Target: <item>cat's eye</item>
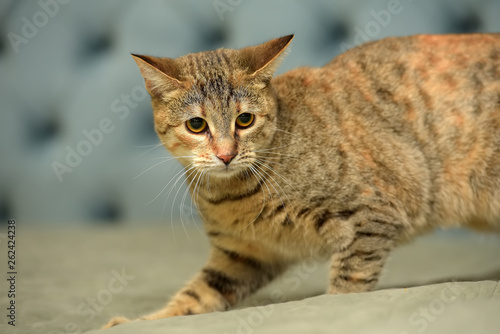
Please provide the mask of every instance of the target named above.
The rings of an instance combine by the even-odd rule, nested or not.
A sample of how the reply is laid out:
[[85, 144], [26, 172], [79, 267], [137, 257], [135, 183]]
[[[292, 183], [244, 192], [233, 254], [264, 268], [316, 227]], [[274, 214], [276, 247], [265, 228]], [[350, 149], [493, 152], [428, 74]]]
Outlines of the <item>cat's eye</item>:
[[186, 125], [189, 130], [194, 133], [200, 133], [207, 129], [207, 124], [205, 120], [201, 118], [197, 117], [191, 119], [186, 122]]
[[246, 128], [250, 126], [253, 122], [255, 117], [254, 114], [248, 113], [243, 113], [239, 115], [236, 120], [236, 125], [241, 128]]

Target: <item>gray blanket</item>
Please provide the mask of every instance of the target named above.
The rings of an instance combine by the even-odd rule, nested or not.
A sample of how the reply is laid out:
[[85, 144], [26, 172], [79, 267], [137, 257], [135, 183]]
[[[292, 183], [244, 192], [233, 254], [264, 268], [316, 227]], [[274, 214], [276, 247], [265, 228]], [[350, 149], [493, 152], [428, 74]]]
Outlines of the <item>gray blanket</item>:
[[[500, 236], [457, 232], [440, 232], [421, 238], [396, 250], [391, 257], [384, 271], [377, 291], [359, 294], [337, 295], [324, 295], [327, 279], [327, 265], [310, 261], [292, 269], [236, 309], [228, 312], [129, 323], [104, 331], [98, 329], [113, 316], [122, 315], [132, 318], [154, 311], [162, 307], [171, 295], [203, 265], [207, 255], [208, 243], [200, 228], [191, 224], [186, 229], [165, 227], [89, 229], [79, 230], [53, 230], [19, 229], [17, 237], [16, 326], [7, 325], [9, 282], [2, 280], [0, 299], [3, 311], [0, 333], [92, 333], [126, 334], [179, 333], [391, 333], [397, 334], [426, 333], [500, 333]], [[5, 237], [0, 244], [7, 255]]]

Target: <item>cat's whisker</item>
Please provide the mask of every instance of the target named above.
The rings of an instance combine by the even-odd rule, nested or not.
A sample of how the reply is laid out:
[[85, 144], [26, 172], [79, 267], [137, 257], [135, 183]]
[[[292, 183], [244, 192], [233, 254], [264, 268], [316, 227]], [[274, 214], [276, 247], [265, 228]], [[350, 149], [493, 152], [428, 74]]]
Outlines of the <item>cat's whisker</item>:
[[288, 131], [283, 130], [275, 127], [274, 129], [275, 131], [279, 131], [293, 136], [297, 136], [297, 134], [292, 133]]
[[[201, 178], [207, 177], [206, 176], [207, 172], [205, 171], [204, 170], [200, 178], [196, 184], [193, 190], [191, 198], [192, 198], [193, 207], [192, 205], [191, 208], [191, 217], [194, 224], [194, 214], [193, 205], [197, 210], [199, 212], [200, 212], [199, 207], [199, 195], [198, 182], [201, 180], [200, 187], [204, 186], [203, 185], [203, 181]], [[202, 215], [201, 212], [200, 215]]]
[[[198, 207], [199, 199], [199, 190], [198, 190], [196, 203], [195, 204], [197, 209], [200, 216], [203, 220], [204, 222], [208, 224], [208, 220], [203, 214], [201, 210], [199, 210], [199, 205]], [[207, 169], [205, 172], [205, 174], [207, 178], [208, 184], [209, 184], [210, 177], [210, 173]], [[201, 188], [201, 185], [200, 186]]]
[[[253, 164], [249, 167], [253, 169], [254, 174], [258, 176], [257, 180], [260, 182], [267, 188], [269, 196], [269, 200], [271, 200], [273, 196], [271, 189], [269, 186], [271, 184], [267, 179], [262, 172], [261, 168], [259, 168], [259, 166]], [[263, 201], [265, 202], [267, 201], [265, 195]]]
[[146, 204], [149, 205], [155, 201], [167, 188], [175, 179], [178, 179], [178, 176], [182, 177], [183, 176], [193, 168], [194, 168], [191, 163], [189, 165], [184, 168], [183, 168], [173, 176], [170, 180], [164, 187], [151, 201]]
[[[196, 168], [193, 166], [188, 169], [182, 175], [178, 176], [175, 182], [172, 186], [166, 197], [166, 199], [167, 201], [170, 196], [170, 195], [175, 188], [176, 190], [176, 187], [177, 183], [181, 180], [183, 180], [179, 186], [179, 188], [183, 186], [181, 185], [186, 182], [187, 178], [195, 172], [196, 172]], [[163, 217], [163, 213], [162, 211], [162, 215]], [[188, 174], [189, 172], [189, 176]], [[185, 175], [185, 179], [184, 177]]]
[[[273, 187], [276, 193], [277, 193], [277, 191], [275, 187], [273, 186], [271, 182], [267, 180], [262, 173], [264, 171], [257, 165], [253, 165], [253, 169], [254, 168], [256, 173], [260, 176], [263, 181], [264, 185], [266, 185], [266, 186], [268, 190], [269, 196], [270, 201], [272, 201], [273, 196], [269, 187], [267, 184], [268, 183]], [[272, 220], [274, 224], [275, 218], [275, 213], [273, 210], [273, 218]], [[266, 203], [265, 199], [264, 197], [263, 203]]]
[[[262, 166], [268, 169], [283, 180], [286, 184], [292, 188], [296, 193], [300, 193], [293, 185], [293, 184], [286, 179], [279, 173], [274, 169], [266, 164], [260, 163]], [[283, 192], [287, 199], [289, 204], [293, 207], [293, 205], [290, 200], [288, 196], [284, 190], [282, 188], [278, 182], [272, 178], [278, 186]], [[284, 208], [286, 212], [286, 207], [284, 207]]]
[[[161, 161], [150, 167], [145, 170], [139, 174], [132, 178], [132, 180], [134, 180], [151, 170], [159, 165], [160, 165], [169, 161], [174, 160], [169, 158], [169, 159]], [[186, 157], [191, 157], [189, 156], [183, 156]]]
[[[181, 200], [180, 207], [179, 205], [180, 213], [180, 222], [183, 229], [188, 239], [189, 240], [190, 240], [189, 236], [185, 228], [184, 219], [184, 213], [185, 209], [184, 204], [186, 196], [189, 190], [189, 184], [188, 186], [185, 190]], [[175, 199], [174, 197], [174, 201], [175, 203]], [[172, 212], [171, 213], [172, 215]]]
[[155, 157], [150, 160], [157, 160], [168, 161], [176, 159], [175, 157]]
[[[262, 189], [263, 198], [262, 200], [262, 204], [261, 208], [259, 212], [253, 220], [244, 227], [247, 228], [250, 226], [253, 226], [253, 224], [259, 217], [262, 213], [264, 209], [265, 205], [265, 191], [263, 187], [261, 187]], [[253, 166], [249, 166], [249, 168], [253, 176], [255, 176], [256, 180], [260, 183], [260, 182], [264, 182], [265, 185], [265, 180], [261, 179], [258, 177], [254, 167]]]
[[[296, 159], [299, 158], [299, 157], [287, 154], [276, 152], [265, 152], [253, 151], [253, 153], [262, 153], [260, 154], [268, 158], [279, 158], [283, 157], [292, 158]], [[276, 155], [274, 156], [266, 156], [268, 155]]]
[[163, 143], [157, 143], [159, 144], [145, 145], [133, 145], [130, 147], [139, 148], [148, 148], [152, 147], [155, 148], [159, 146], [159, 145], [163, 145]]
[[272, 164], [280, 165], [281, 166], [285, 166], [284, 164], [276, 162], [271, 161], [264, 159], [260, 158], [255, 160], [266, 162]]
[[[184, 193], [185, 196], [187, 192], [201, 171], [198, 169], [194, 169], [196, 170], [187, 177], [191, 177], [194, 172], [195, 174], [191, 181], [187, 186], [187, 188]], [[178, 196], [181, 189], [181, 187], [179, 187], [176, 193], [172, 202], [171, 213], [171, 220], [173, 221], [174, 204], [175, 204], [177, 196]], [[180, 215], [181, 225], [188, 239], [189, 240], [190, 240], [187, 231], [183, 222], [183, 210], [182, 206], [181, 206], [180, 211]], [[182, 199], [181, 201], [181, 205], [183, 204]]]
[[132, 180], [134, 180], [146, 173], [157, 166], [164, 163], [168, 161], [167, 159], [166, 161], [162, 161], [148, 168], [139, 174], [132, 178]]
[[[252, 165], [250, 168], [252, 169], [254, 173], [257, 177], [257, 180], [260, 182], [267, 188], [269, 195], [270, 200], [272, 198], [272, 194], [268, 185], [267, 182], [266, 178], [262, 175], [257, 167], [259, 166]], [[265, 195], [264, 193], [264, 197], [263, 201], [265, 202], [266, 200]]]
[[[203, 185], [205, 181], [205, 179], [209, 173], [206, 169], [202, 169], [202, 172], [199, 177], [197, 181], [193, 190], [193, 193], [192, 198], [194, 207], [195, 207], [200, 215], [204, 220], [206, 220], [205, 218], [199, 209], [199, 189], [204, 186]], [[193, 207], [191, 207], [191, 211], [192, 217], [194, 217], [193, 208]]]
[[[198, 173], [188, 187], [186, 190], [181, 203], [182, 208], [186, 208], [184, 206], [185, 199], [187, 195], [189, 190], [195, 181], [195, 185], [193, 190], [191, 199], [192, 201], [190, 216], [190, 221], [188, 221], [188, 223], [192, 223], [200, 233], [204, 234], [203, 233], [199, 228], [194, 217], [193, 206], [197, 208], [198, 210], [198, 206], [196, 202], [197, 200], [197, 189], [198, 185], [206, 173], [206, 171], [204, 170], [200, 170], [200, 173]], [[184, 224], [184, 223], [181, 219], [181, 223]]]
[[210, 177], [211, 175], [208, 171], [207, 173], [207, 191], [210, 195], [211, 194], [210, 181]]
[[[179, 176], [166, 196], [165, 202], [162, 209], [161, 217], [163, 217], [166, 206], [168, 202], [168, 197], [169, 199], [170, 195], [175, 188], [176, 184], [177, 186], [178, 181], [182, 179], [183, 181], [179, 187], [180, 188], [185, 181], [187, 179], [183, 179], [184, 178], [182, 177], [188, 173], [193, 173], [193, 169], [195, 168], [192, 168]], [[176, 240], [175, 233], [174, 225], [173, 221], [173, 217], [171, 214], [171, 227], [174, 239], [175, 240]]]
[[[259, 164], [258, 166], [262, 172], [266, 174], [267, 176], [271, 178], [278, 187], [281, 190], [288, 201], [288, 202], [292, 207], [292, 204], [288, 196], [279, 183], [275, 180], [273, 176], [266, 172], [262, 167], [269, 167], [264, 164], [264, 163], [257, 161], [255, 162]], [[269, 182], [274, 189], [279, 197], [285, 211], [287, 218], [288, 214], [286, 206], [282, 198], [280, 193], [272, 183], [273, 182]], [[273, 216], [273, 220], [274, 222], [274, 218]]]
[[[204, 169], [200, 169], [198, 173], [195, 176], [192, 181], [189, 185], [184, 195], [184, 198], [188, 193], [188, 189], [193, 189], [191, 199], [192, 203], [191, 210], [191, 216], [192, 222], [198, 230], [199, 231], [198, 227], [195, 222], [193, 215], [193, 206], [198, 207], [196, 203], [196, 193], [198, 185], [206, 172]], [[194, 183], [194, 188], [193, 186]]]
[[168, 160], [172, 160], [180, 158], [194, 158], [197, 156], [191, 155], [187, 156], [174, 156], [156, 157], [152, 158], [152, 160], [162, 160], [160, 159]]
[[255, 150], [260, 152], [263, 151], [271, 151], [281, 149], [289, 146], [292, 144], [286, 144], [288, 145], [284, 145], [273, 147], [264, 148], [259, 150]]
[[[280, 178], [289, 186], [293, 189], [293, 190], [299, 192], [294, 188], [293, 184], [286, 179], [279, 173], [273, 168], [264, 163], [259, 159], [256, 159], [256, 162], [262, 166], [268, 169]], [[290, 204], [291, 204], [286, 193], [282, 188], [278, 182], [273, 178], [272, 178], [275, 182], [280, 188], [283, 192], [284, 194], [287, 198]]]
[[[199, 191], [198, 184], [202, 187], [204, 181], [203, 178], [207, 175], [207, 171], [206, 170], [202, 170], [202, 172], [195, 185], [193, 192], [192, 198], [193, 200], [193, 204], [199, 213], [201, 217], [205, 220], [205, 218], [199, 209]], [[194, 216], [193, 207], [191, 207], [191, 217], [197, 229], [200, 233], [205, 234], [197, 227], [199, 226], [195, 223]]]
[[134, 146], [140, 148], [144, 148], [151, 147], [151, 148], [143, 152], [138, 156], [135, 158], [137, 159], [143, 156], [159, 147], [161, 147], [167, 143], [161, 142], [160, 143], [152, 145], [138, 146]]
[[[165, 199], [165, 203], [162, 210], [161, 215], [163, 217], [168, 200], [170, 197], [170, 195], [179, 181], [179, 180], [183, 180], [182, 181], [179, 185], [179, 187], [173, 201], [172, 202], [172, 209], [170, 212], [170, 224], [172, 227], [172, 231], [174, 234], [174, 240], [175, 238], [174, 226], [173, 211], [173, 205], [177, 196], [177, 195], [182, 187], [183, 184], [185, 183], [189, 176], [196, 172], [196, 168], [192, 167], [194, 168], [190, 168], [190, 170], [178, 177], [174, 184], [168, 193], [166, 198]], [[183, 177], [186, 176], [185, 178]]]
[[284, 145], [276, 147], [264, 149], [259, 150], [255, 150], [252, 152], [260, 152], [271, 151], [279, 149], [293, 145], [291, 144], [286, 144], [288, 145]]
[[[183, 220], [186, 207], [185, 206], [185, 201], [190, 188], [195, 179], [193, 179], [187, 186], [182, 197], [180, 205], [180, 212], [181, 224], [184, 224]], [[199, 174], [198, 172], [195, 177]], [[192, 210], [192, 205], [191, 208]]]
[[[291, 182], [286, 179], [279, 173], [273, 168], [272, 167], [265, 164], [262, 164], [262, 165], [270, 170], [278, 176], [289, 186], [295, 191], [298, 193], [299, 193], [296, 188], [295, 188]], [[262, 159], [256, 159], [256, 161], [260, 161]]]
[[296, 157], [298, 156], [289, 155], [284, 153], [276, 152], [267, 151], [257, 150], [258, 151], [253, 151], [253, 153], [269, 154], [280, 155], [285, 156]]
[[251, 174], [250, 174], [248, 166], [247, 165], [245, 170], [244, 168], [245, 175], [246, 173], [246, 177], [247, 179], [251, 178]]

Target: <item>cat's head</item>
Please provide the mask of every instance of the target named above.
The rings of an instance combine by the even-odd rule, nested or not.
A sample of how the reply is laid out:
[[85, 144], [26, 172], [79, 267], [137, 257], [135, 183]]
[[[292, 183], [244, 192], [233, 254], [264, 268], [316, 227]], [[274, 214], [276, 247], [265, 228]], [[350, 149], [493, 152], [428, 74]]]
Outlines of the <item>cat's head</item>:
[[146, 87], [152, 98], [156, 131], [165, 147], [186, 166], [192, 167], [196, 170], [209, 171], [211, 175], [222, 177], [234, 176], [249, 168], [254, 162], [259, 150], [267, 149], [276, 130], [277, 107], [276, 101], [270, 82], [274, 72], [285, 49], [292, 40], [293, 34], [269, 41], [263, 44], [238, 50], [222, 49], [183, 56], [175, 59], [133, 55], [145, 80]]

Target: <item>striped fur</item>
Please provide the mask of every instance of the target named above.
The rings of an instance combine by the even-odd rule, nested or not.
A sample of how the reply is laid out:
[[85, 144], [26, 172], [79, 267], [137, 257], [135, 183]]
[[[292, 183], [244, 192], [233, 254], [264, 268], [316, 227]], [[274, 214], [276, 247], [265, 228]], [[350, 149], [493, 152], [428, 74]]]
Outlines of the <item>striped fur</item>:
[[[273, 74], [293, 36], [282, 37], [257, 46], [236, 50], [223, 49], [187, 55], [176, 59], [134, 56], [151, 94], [157, 132], [165, 146], [187, 169], [186, 177], [194, 200], [203, 218], [212, 249], [206, 265], [163, 309], [141, 319], [152, 319], [227, 310], [285, 271], [289, 266], [312, 256], [332, 258], [329, 293], [363, 292], [374, 288], [388, 254], [396, 245], [432, 228], [460, 226], [498, 230], [500, 219], [500, 34], [473, 35], [417, 36], [385, 39], [360, 46], [340, 55], [322, 68], [299, 68], [272, 79]], [[208, 129], [196, 135], [187, 129], [186, 122], [195, 116], [206, 120]], [[247, 128], [238, 127], [235, 120], [243, 113], [255, 114], [254, 122]], [[124, 317], [111, 320], [107, 328], [125, 321]], [[220, 156], [233, 157], [228, 166], [220, 161]]]

